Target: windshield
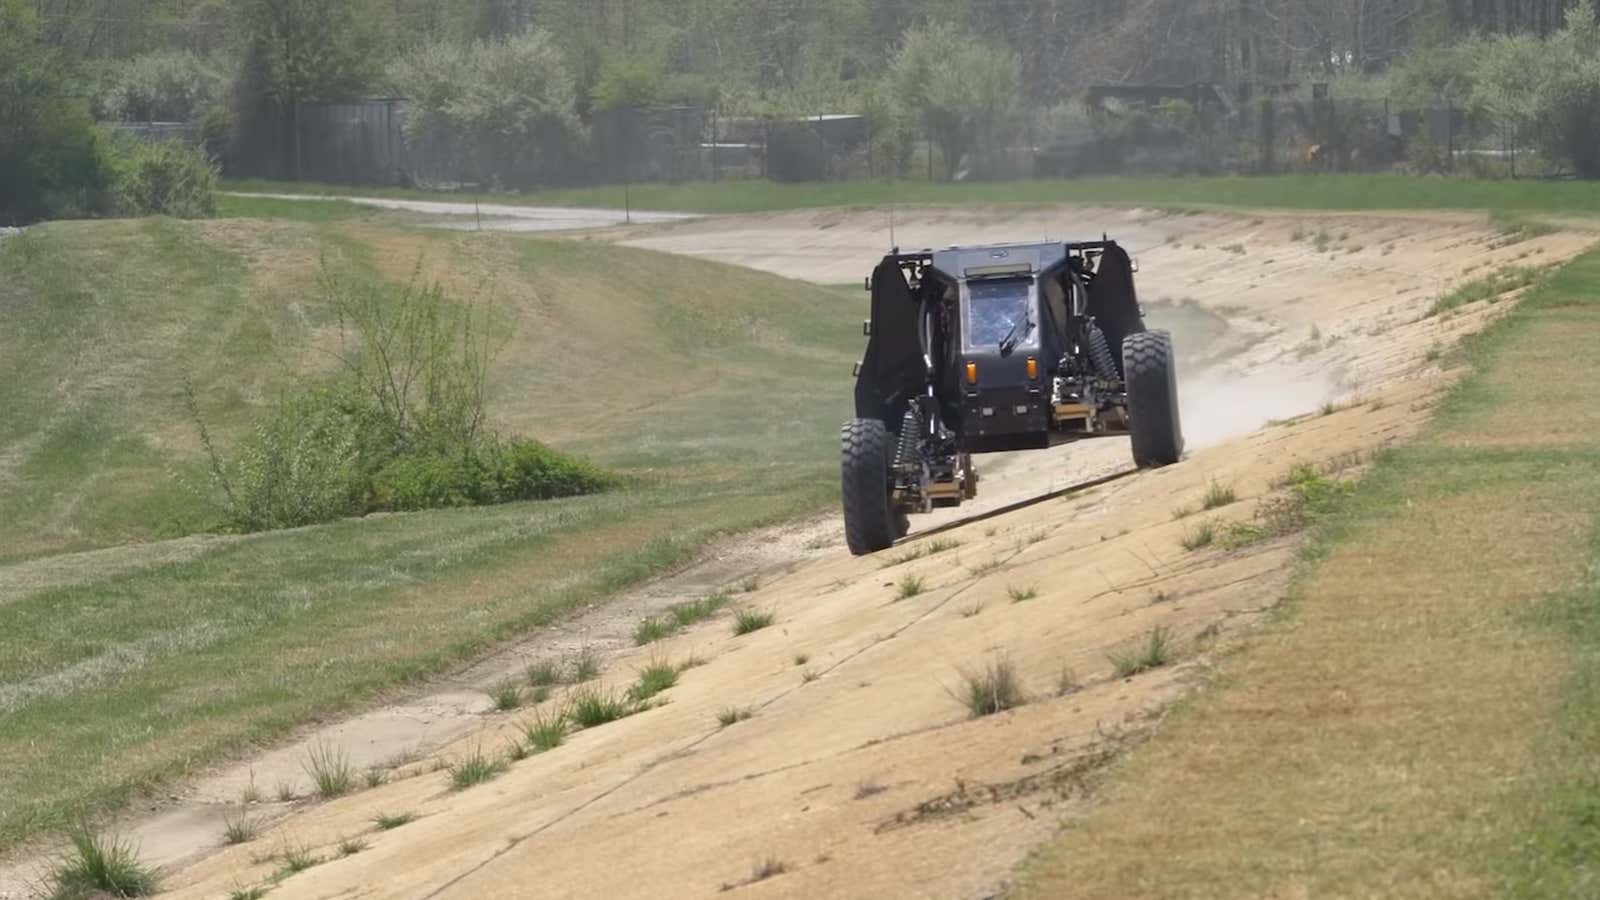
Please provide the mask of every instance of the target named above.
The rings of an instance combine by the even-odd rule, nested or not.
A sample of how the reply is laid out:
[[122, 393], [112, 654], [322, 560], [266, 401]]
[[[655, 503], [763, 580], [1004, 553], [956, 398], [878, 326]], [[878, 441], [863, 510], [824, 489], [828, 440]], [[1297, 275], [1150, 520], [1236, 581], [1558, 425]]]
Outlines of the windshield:
[[967, 346], [973, 348], [998, 346], [1003, 343], [1028, 344], [1031, 335], [1033, 318], [1031, 314], [1031, 281], [1027, 280], [969, 282], [969, 300], [967, 306], [966, 337]]

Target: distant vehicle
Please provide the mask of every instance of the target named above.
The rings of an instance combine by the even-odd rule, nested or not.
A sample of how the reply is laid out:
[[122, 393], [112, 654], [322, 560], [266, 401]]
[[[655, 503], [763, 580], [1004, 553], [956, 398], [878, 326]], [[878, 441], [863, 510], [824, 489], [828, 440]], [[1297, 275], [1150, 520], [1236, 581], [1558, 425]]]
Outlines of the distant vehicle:
[[1171, 334], [1146, 328], [1134, 285], [1135, 264], [1117, 242], [1101, 242], [1012, 244], [888, 254], [868, 280], [872, 317], [864, 326], [869, 345], [856, 373], [855, 417], [842, 428], [842, 497], [848, 547], [857, 556], [885, 549], [908, 531], [908, 517], [975, 498], [979, 480], [972, 458], [976, 454], [1045, 448], [1087, 438], [1130, 434], [1134, 461], [1143, 468], [1177, 463], [1183, 450]]

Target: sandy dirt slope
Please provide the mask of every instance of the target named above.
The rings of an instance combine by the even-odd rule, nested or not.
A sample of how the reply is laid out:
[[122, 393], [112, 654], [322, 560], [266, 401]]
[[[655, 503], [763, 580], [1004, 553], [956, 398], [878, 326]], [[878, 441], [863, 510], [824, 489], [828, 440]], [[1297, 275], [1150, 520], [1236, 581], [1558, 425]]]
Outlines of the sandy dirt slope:
[[[1116, 234], [1139, 253], [1143, 298], [1186, 347], [1184, 414], [1193, 452], [1184, 463], [943, 532], [957, 546], [921, 559], [885, 565], [920, 543], [864, 560], [847, 556], [831, 519], [723, 549], [724, 555], [469, 669], [430, 692], [316, 732], [197, 785], [159, 816], [129, 825], [150, 858], [167, 865], [172, 897], [219, 897], [272, 876], [284, 848], [307, 848], [327, 862], [281, 881], [273, 897], [704, 896], [730, 886], [750, 895], [987, 897], [1001, 888], [1014, 866], [1084, 800], [1105, 762], [1158, 724], [1161, 709], [1200, 675], [1208, 658], [1277, 600], [1287, 579], [1294, 539], [1187, 552], [1179, 540], [1200, 521], [1246, 521], [1291, 466], [1304, 462], [1348, 473], [1375, 448], [1413, 433], [1448, 380], [1437, 353], [1505, 307], [1481, 302], [1448, 319], [1424, 316], [1435, 295], [1492, 265], [1553, 263], [1577, 253], [1591, 238], [1566, 232], [1513, 244], [1469, 218], [1179, 216], [1137, 211], [899, 211], [896, 231], [903, 246], [1063, 235], [1063, 218]], [[606, 650], [605, 688], [620, 691], [650, 660], [697, 661], [653, 710], [572, 735], [564, 746], [515, 764], [498, 780], [456, 793], [435, 766], [476, 752], [500, 754], [530, 713], [493, 714], [480, 690], [539, 655], [586, 646]], [[683, 223], [627, 238], [633, 244], [745, 263], [826, 283], [855, 281], [883, 250], [876, 211], [805, 213]], [[1126, 441], [1106, 441], [984, 461], [984, 496], [965, 515], [1126, 468]], [[645, 649], [632, 648], [629, 633], [641, 614], [724, 585], [747, 572], [763, 572], [761, 587], [740, 602], [775, 613], [775, 626], [735, 638], [726, 617]], [[329, 803], [271, 802], [279, 780], [304, 793], [300, 761], [313, 740], [347, 746], [357, 765], [388, 764], [389, 783]], [[964, 676], [1004, 657], [1017, 667], [1030, 701], [1016, 710], [973, 721], [956, 698]], [[1116, 680], [1109, 657], [1158, 629], [1169, 629], [1183, 647], [1181, 664]], [[226, 814], [260, 817], [264, 833], [244, 847], [220, 848]], [[1213, 481], [1234, 486], [1240, 501], [1221, 510], [1179, 520]], [[375, 832], [372, 816], [405, 811], [421, 818], [393, 831]], [[243, 810], [236, 802], [252, 777], [268, 798]], [[924, 593], [896, 600], [907, 575], [925, 580]], [[338, 859], [337, 842], [358, 835], [365, 851]], [[752, 718], [723, 728], [720, 712], [748, 708]], [[1335, 400], [1341, 408], [1264, 427]], [[750, 882], [765, 862], [783, 873]], [[422, 760], [394, 763], [402, 750], [419, 750]], [[918, 519], [921, 533], [952, 519]]]

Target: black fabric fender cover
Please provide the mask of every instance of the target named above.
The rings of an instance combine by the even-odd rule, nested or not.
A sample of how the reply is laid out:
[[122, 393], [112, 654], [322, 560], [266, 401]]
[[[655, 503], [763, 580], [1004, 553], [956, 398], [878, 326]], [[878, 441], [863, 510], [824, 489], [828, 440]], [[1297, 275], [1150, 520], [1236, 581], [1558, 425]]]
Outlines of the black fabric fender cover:
[[906, 401], [921, 392], [926, 384], [926, 370], [918, 335], [919, 305], [895, 256], [886, 256], [873, 273], [871, 299], [871, 333], [856, 385], [855, 396], [856, 417], [882, 420], [892, 432], [898, 432]]
[[1107, 338], [1118, 366], [1123, 366], [1120, 350], [1127, 335], [1146, 331], [1138, 304], [1131, 259], [1128, 253], [1113, 241], [1106, 245], [1098, 271], [1089, 289], [1087, 309]]

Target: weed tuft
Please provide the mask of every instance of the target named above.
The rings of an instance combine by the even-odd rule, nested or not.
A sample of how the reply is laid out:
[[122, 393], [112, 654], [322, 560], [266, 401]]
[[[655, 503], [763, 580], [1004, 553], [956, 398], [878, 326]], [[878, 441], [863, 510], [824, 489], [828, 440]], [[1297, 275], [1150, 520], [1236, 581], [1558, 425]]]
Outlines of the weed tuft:
[[484, 754], [480, 744], [470, 755], [449, 766], [451, 787], [456, 790], [462, 790], [494, 779], [506, 770], [508, 764], [503, 760], [490, 757]]
[[925, 592], [926, 586], [926, 579], [921, 576], [908, 574], [897, 583], [897, 599], [907, 599], [915, 597]]
[[356, 774], [348, 755], [343, 749], [325, 741], [319, 741], [309, 748], [303, 763], [303, 768], [311, 779], [318, 795], [324, 799], [328, 799], [344, 795], [353, 790], [356, 784]]
[[382, 769], [374, 766], [368, 768], [364, 775], [364, 782], [366, 787], [370, 789], [382, 786], [387, 780], [387, 773]]
[[561, 684], [563, 680], [562, 666], [557, 662], [546, 658], [530, 663], [526, 670], [526, 677], [529, 684], [534, 687], [548, 687]]
[[258, 837], [260, 829], [260, 823], [245, 814], [241, 814], [236, 817], [230, 813], [225, 813], [223, 837], [225, 845], [236, 845], [250, 842]]
[[1218, 543], [1226, 550], [1237, 550], [1266, 539], [1269, 535], [1268, 529], [1255, 523], [1241, 522], [1229, 523], [1222, 533]]
[[579, 728], [591, 728], [624, 718], [638, 711], [637, 707], [626, 698], [617, 697], [614, 693], [596, 688], [585, 688], [574, 693], [568, 703], [566, 718]]
[[1169, 631], [1164, 627], [1157, 627], [1151, 631], [1146, 640], [1129, 648], [1109, 654], [1108, 658], [1113, 665], [1115, 677], [1125, 678], [1164, 666], [1170, 662], [1175, 654], [1175, 645]]
[[675, 622], [655, 617], [649, 617], [642, 620], [635, 629], [634, 636], [635, 646], [643, 646], [669, 637], [677, 632], [678, 628]]
[[965, 692], [956, 696], [968, 709], [974, 718], [993, 714], [1016, 707], [1024, 702], [1024, 692], [1014, 666], [1008, 659], [996, 659], [978, 671], [963, 671], [961, 675], [964, 683]]
[[760, 611], [747, 608], [738, 611], [735, 618], [734, 631], [735, 636], [744, 635], [771, 626], [775, 620], [774, 613], [767, 611]]
[[278, 801], [286, 803], [296, 801], [298, 797], [295, 787], [292, 782], [284, 781], [280, 781], [276, 787], [275, 796]]
[[1073, 669], [1064, 666], [1058, 676], [1056, 688], [1056, 693], [1059, 698], [1078, 692], [1083, 686], [1081, 680]]
[[601, 672], [601, 666], [598, 652], [591, 648], [584, 648], [575, 655], [571, 662], [567, 682], [574, 684], [580, 684], [597, 678]]
[[416, 820], [416, 814], [409, 812], [403, 813], [381, 813], [373, 817], [372, 821], [377, 828], [385, 831], [395, 829]]
[[546, 713], [537, 711], [532, 718], [524, 722], [520, 726], [530, 748], [535, 752], [545, 752], [560, 746], [565, 737], [567, 729], [567, 720], [565, 712]]
[[1227, 506], [1236, 502], [1237, 496], [1233, 487], [1212, 480], [1208, 485], [1201, 501], [1201, 509], [1207, 511]]
[[795, 666], [803, 666], [808, 663], [810, 658], [808, 654], [803, 653], [795, 654], [794, 661]]
[[491, 695], [495, 710], [503, 712], [510, 711], [518, 708], [523, 704], [524, 698], [520, 686], [516, 682], [506, 681], [492, 688]]
[[241, 887], [236, 889], [229, 894], [229, 900], [261, 900], [267, 896], [268, 890], [266, 887], [258, 885], [248, 888]]
[[739, 587], [742, 592], [747, 593], [752, 593], [759, 590], [761, 584], [759, 576], [751, 575], [741, 581]]
[[369, 844], [364, 839], [351, 837], [343, 840], [338, 844], [338, 852], [341, 857], [346, 857], [354, 855], [363, 851], [368, 848]]
[[1203, 522], [1183, 534], [1180, 538], [1180, 544], [1186, 551], [1194, 551], [1209, 546], [1214, 543], [1217, 536], [1217, 530], [1215, 524], [1211, 522]]
[[283, 878], [309, 869], [323, 861], [311, 852], [310, 848], [303, 845], [286, 846], [278, 854], [282, 864], [277, 877]]
[[727, 707], [718, 712], [718, 721], [720, 726], [725, 727], [750, 719], [754, 713], [749, 707]]
[[731, 598], [726, 593], [718, 593], [700, 600], [672, 605], [669, 610], [674, 622], [680, 627], [686, 627], [711, 618], [731, 602]]
[[133, 846], [122, 838], [95, 833], [84, 825], [78, 825], [69, 834], [73, 852], [53, 874], [55, 889], [54, 896], [58, 898], [77, 898], [108, 894], [118, 897], [141, 897], [156, 893], [160, 889], [156, 875], [139, 861]]
[[676, 685], [679, 673], [678, 668], [664, 661], [653, 661], [640, 671], [637, 681], [628, 689], [627, 695], [629, 699], [637, 703], [647, 701], [664, 691]]
[[819, 673], [812, 669], [806, 669], [802, 671], [802, 683], [810, 683], [815, 681], [821, 677]]
[[1038, 594], [1038, 589], [1036, 585], [1025, 588], [1020, 588], [1013, 586], [1007, 586], [1007, 593], [1012, 602], [1017, 603], [1023, 602], [1037, 598]]
[[889, 788], [874, 780], [868, 779], [858, 783], [857, 788], [854, 795], [854, 799], [861, 800], [886, 792]]
[[[998, 558], [991, 558], [991, 560], [968, 567], [968, 572], [974, 577], [981, 578], [990, 574], [1000, 569], [1003, 564]], [[1021, 545], [1019, 540], [1019, 550]]]

